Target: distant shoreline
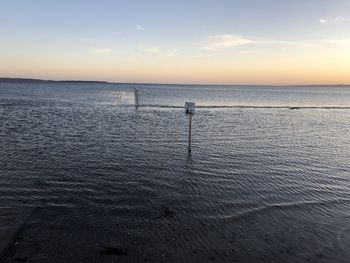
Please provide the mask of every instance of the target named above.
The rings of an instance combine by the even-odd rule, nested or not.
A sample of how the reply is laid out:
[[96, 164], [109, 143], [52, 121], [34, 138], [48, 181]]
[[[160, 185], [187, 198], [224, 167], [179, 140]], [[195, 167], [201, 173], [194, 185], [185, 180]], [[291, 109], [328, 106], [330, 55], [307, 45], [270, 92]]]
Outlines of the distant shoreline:
[[46, 80], [40, 79], [22, 78], [0, 78], [0, 82], [5, 83], [78, 83], [76, 84], [83, 83], [90, 83], [95, 84], [93, 83], [104, 84], [111, 84], [111, 83], [103, 81], [91, 81], [73, 80]]
[[106, 84], [141, 85], [155, 85], [178, 86], [182, 86], [186, 85], [193, 86], [236, 86], [243, 87], [241, 86], [254, 87], [350, 87], [350, 84], [308, 84], [286, 85], [282, 85], [284, 84], [278, 85], [274, 84], [272, 85], [264, 84], [258, 85], [260, 84], [195, 84], [191, 83], [187, 84], [186, 83], [182, 84], [148, 83], [125, 83], [121, 82], [119, 83], [115, 82], [101, 81], [75, 80], [50, 80], [26, 78], [8, 78], [4, 77], [0, 79], [0, 83], [30, 83], [28, 84], [35, 83], [56, 83], [79, 84]]

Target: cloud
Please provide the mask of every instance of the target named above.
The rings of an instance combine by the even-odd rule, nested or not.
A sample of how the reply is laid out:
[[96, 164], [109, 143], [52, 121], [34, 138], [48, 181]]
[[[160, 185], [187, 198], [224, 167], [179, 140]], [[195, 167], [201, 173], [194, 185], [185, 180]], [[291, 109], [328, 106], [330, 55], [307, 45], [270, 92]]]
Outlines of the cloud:
[[148, 53], [158, 54], [162, 52], [161, 51], [160, 49], [156, 47], [152, 47], [148, 48], [141, 46], [140, 49], [142, 51]]
[[169, 51], [166, 53], [166, 56], [170, 56], [168, 57], [174, 56], [181, 50], [178, 49], [174, 49]]
[[176, 48], [172, 49], [163, 49], [156, 47], [147, 47], [142, 43], [138, 45], [138, 51], [137, 53], [143, 56], [143, 57], [149, 55], [156, 55], [159, 57], [173, 57], [177, 55], [180, 50]]
[[218, 34], [210, 36], [204, 41], [199, 45], [202, 49], [211, 51], [215, 51], [223, 49], [228, 49], [241, 46], [250, 45], [270, 45], [301, 46], [305, 46], [312, 47], [319, 46], [319, 44], [315, 42], [295, 41], [267, 39], [257, 39], [245, 37], [240, 35], [228, 34]]
[[350, 21], [350, 18], [346, 18], [342, 16], [339, 16], [335, 17], [323, 17], [318, 20], [319, 23], [323, 25], [336, 24], [338, 24], [348, 22]]
[[240, 46], [249, 44], [254, 43], [254, 41], [238, 35], [226, 34], [217, 34], [219, 35], [215, 35], [209, 36], [205, 42], [201, 44], [201, 48], [207, 50], [215, 50], [231, 48], [236, 46]]
[[113, 51], [113, 49], [107, 48], [91, 48], [89, 49], [92, 54], [100, 55], [112, 53]]
[[297, 46], [312, 47], [316, 47], [320, 46], [320, 44], [314, 41], [308, 41], [310, 42], [304, 41], [298, 41], [280, 40], [262, 40], [260, 41], [256, 41], [253, 43], [258, 44], [274, 44], [288, 46]]
[[318, 22], [321, 24], [327, 24], [328, 23], [326, 19], [325, 18], [321, 18], [321, 20], [320, 18]]
[[195, 58], [200, 59], [204, 58], [205, 56], [203, 54], [199, 54], [195, 56]]
[[334, 39], [324, 40], [323, 42], [330, 44], [350, 44], [350, 38], [345, 38], [343, 39]]
[[140, 31], [144, 31], [144, 28], [138, 24], [136, 25], [136, 29]]
[[243, 54], [241, 55], [250, 54], [262, 54], [263, 52], [259, 50], [244, 50], [242, 51], [238, 51], [237, 54]]

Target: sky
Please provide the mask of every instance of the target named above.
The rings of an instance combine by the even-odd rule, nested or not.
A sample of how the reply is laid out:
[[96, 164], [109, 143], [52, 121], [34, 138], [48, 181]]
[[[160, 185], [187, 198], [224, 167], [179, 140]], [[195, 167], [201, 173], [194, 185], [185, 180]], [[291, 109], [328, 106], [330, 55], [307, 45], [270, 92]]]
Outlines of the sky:
[[0, 0], [0, 77], [18, 77], [63, 80], [100, 80], [116, 82], [149, 83], [249, 84], [350, 84], [350, 0], [344, 0], [169, 0], [74, 0]]

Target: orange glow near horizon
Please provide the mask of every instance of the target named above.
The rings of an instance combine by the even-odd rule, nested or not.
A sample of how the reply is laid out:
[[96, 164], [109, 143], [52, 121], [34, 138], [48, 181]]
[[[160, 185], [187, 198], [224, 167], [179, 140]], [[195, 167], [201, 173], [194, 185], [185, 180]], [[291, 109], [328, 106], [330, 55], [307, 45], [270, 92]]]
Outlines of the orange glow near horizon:
[[78, 58], [66, 56], [57, 57], [53, 55], [40, 57], [21, 56], [4, 58], [0, 63], [1, 77], [17, 77], [62, 80], [98, 80], [116, 82], [165, 83], [229, 84], [271, 84], [275, 85], [302, 84], [350, 84], [350, 57], [348, 53], [337, 50], [338, 54], [327, 54], [323, 50], [323, 54], [308, 54], [276, 56], [272, 54], [263, 54], [244, 56], [227, 56], [223, 59], [215, 53], [210, 57], [194, 58], [187, 54], [177, 57], [154, 57], [150, 56], [145, 58], [133, 57], [91, 57], [87, 56]]
[[309, 84], [350, 84], [350, 15], [350, 1], [345, 0], [316, 2], [299, 0], [291, 1], [268, 0], [268, 4], [263, 1], [223, 0], [218, 2], [208, 1], [169, 1], [165, 3], [159, 1], [108, 1], [103, 4], [98, 1], [5, 1], [0, 4], [0, 32], [3, 37], [0, 42], [0, 77], [15, 77], [60, 80], [96, 80], [114, 82], [145, 83], [240, 84], [269, 84], [278, 85]]

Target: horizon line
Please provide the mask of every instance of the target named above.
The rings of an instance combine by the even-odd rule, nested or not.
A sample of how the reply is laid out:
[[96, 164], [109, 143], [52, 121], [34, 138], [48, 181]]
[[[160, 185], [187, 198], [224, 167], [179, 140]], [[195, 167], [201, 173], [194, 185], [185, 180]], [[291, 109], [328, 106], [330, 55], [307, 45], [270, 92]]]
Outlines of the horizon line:
[[258, 86], [281, 87], [286, 87], [309, 86], [350, 86], [350, 83], [342, 83], [332, 84], [328, 83], [324, 84], [317, 83], [311, 84], [242, 84], [238, 83], [232, 84], [221, 84], [215, 83], [217, 84], [207, 83], [171, 83], [149, 82], [119, 82], [100, 80], [87, 80], [75, 79], [71, 80], [67, 79], [46, 79], [27, 77], [0, 77], [0, 82], [8, 81], [11, 82], [57, 82], [93, 83], [110, 84], [114, 84], [145, 85], [180, 85], [203, 86]]

